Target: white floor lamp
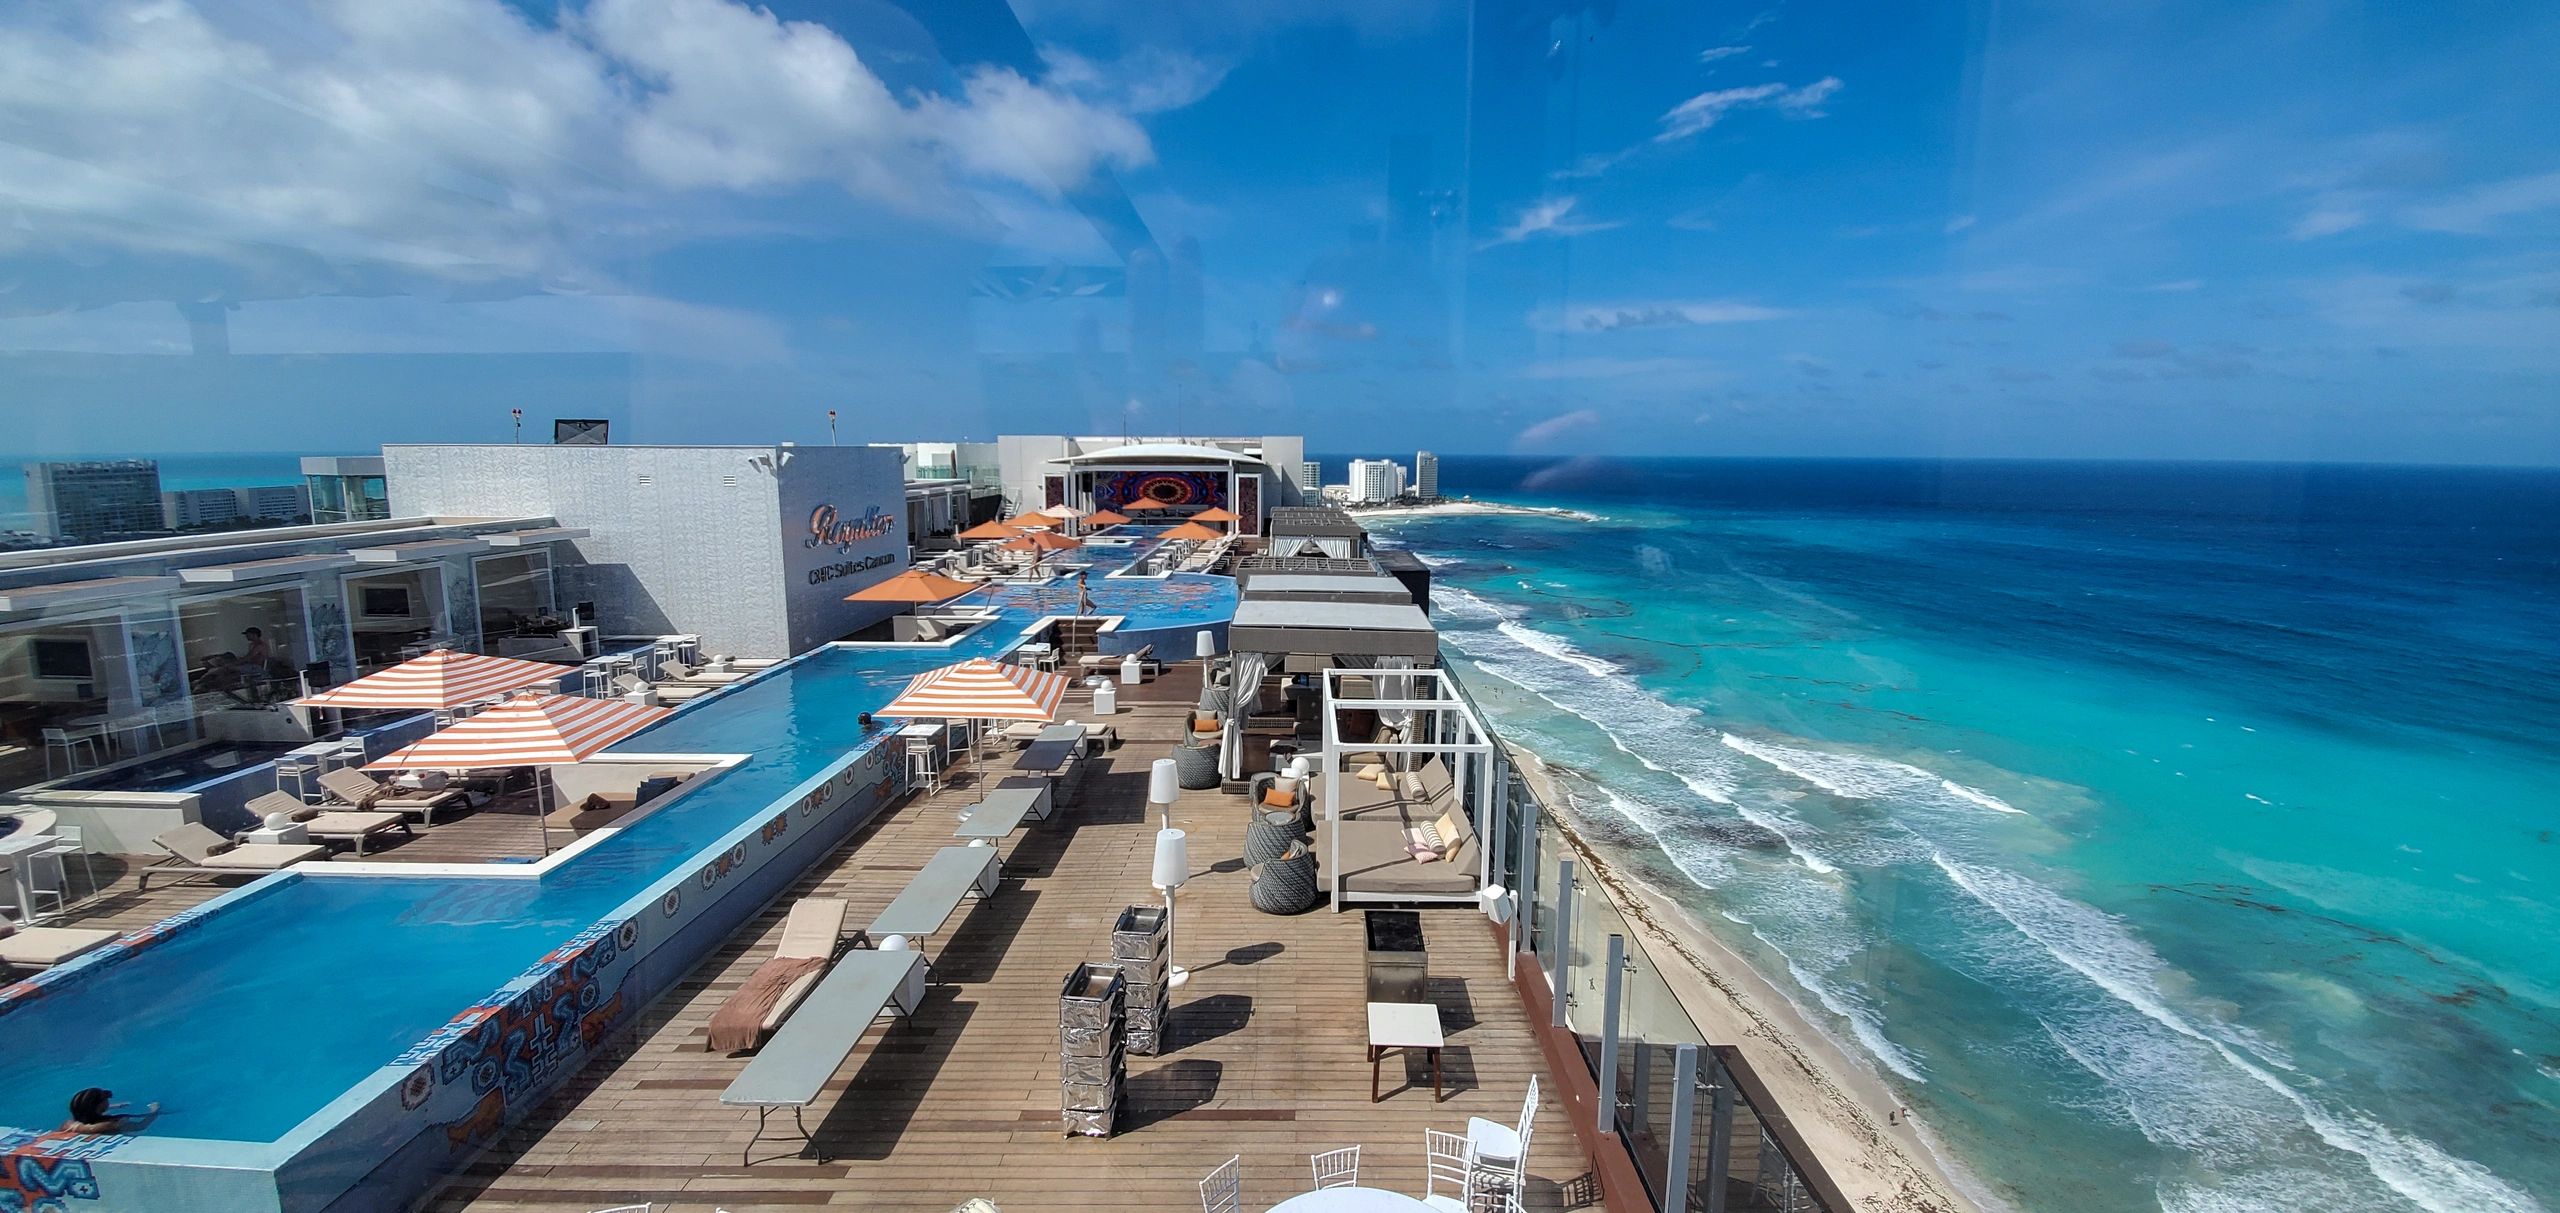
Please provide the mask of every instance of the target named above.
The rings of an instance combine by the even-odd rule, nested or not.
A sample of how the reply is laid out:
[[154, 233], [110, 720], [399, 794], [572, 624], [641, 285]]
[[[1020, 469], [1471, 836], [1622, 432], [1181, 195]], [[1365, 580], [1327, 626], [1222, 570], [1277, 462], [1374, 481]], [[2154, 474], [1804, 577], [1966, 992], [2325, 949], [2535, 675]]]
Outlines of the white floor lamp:
[[1161, 829], [1171, 830], [1170, 810], [1179, 792], [1177, 765], [1172, 758], [1155, 759], [1151, 767], [1148, 797], [1150, 803], [1160, 808]]
[[1152, 884], [1163, 892], [1165, 900], [1168, 967], [1167, 986], [1177, 988], [1187, 983], [1189, 972], [1177, 964], [1171, 964], [1176, 926], [1175, 893], [1188, 877], [1187, 837], [1184, 831], [1165, 827], [1158, 832], [1154, 857]]

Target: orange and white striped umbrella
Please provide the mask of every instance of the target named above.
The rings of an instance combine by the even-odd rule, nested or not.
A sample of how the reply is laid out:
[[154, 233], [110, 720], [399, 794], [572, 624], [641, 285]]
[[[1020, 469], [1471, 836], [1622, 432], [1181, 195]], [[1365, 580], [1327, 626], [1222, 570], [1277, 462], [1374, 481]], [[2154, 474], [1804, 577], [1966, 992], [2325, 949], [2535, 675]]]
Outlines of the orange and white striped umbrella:
[[1063, 675], [977, 658], [918, 674], [895, 700], [878, 711], [878, 715], [911, 718], [958, 719], [1053, 720], [1071, 680]]
[[523, 696], [461, 721], [367, 766], [371, 769], [467, 769], [487, 767], [564, 765], [579, 762], [671, 715], [673, 710], [619, 700], [557, 695]]
[[406, 709], [451, 709], [543, 683], [556, 682], [572, 670], [554, 664], [436, 649], [422, 656], [296, 701], [305, 706], [361, 710]]

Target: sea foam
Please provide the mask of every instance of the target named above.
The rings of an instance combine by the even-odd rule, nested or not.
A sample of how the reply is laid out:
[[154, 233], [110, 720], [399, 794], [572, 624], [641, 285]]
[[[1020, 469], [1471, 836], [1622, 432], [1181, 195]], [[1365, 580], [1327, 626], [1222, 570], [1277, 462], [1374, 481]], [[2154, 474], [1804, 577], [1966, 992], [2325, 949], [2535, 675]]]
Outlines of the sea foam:
[[[2135, 1102], [2132, 1111], [2153, 1140], [2211, 1154], [2250, 1151], [2247, 1161], [2267, 1165], [2260, 1148], [2272, 1128], [2248, 1121], [2248, 1100], [2234, 1091], [2212, 1092], [2204, 1054], [2228, 1067], [2225, 1073], [2274, 1095], [2324, 1144], [2360, 1158], [2369, 1172], [2392, 1191], [2431, 1213], [2524, 1213], [2543, 1209], [2533, 1198], [2472, 1161], [2453, 1156], [2434, 1144], [2393, 1130], [2357, 1109], [2333, 1109], [2290, 1085], [2236, 1036], [2210, 1021], [2195, 1019], [2168, 1005], [2155, 980], [2163, 962], [2116, 919], [2014, 872], [1958, 861], [1939, 853], [1933, 861], [1953, 884], [2111, 1000], [2202, 1051], [2162, 1056], [2115, 1037], [2068, 1039], [2072, 1057]], [[2061, 1041], [2071, 1028], [2048, 1021]], [[2333, 1208], [2334, 1204], [2305, 1203], [2296, 1208]]]

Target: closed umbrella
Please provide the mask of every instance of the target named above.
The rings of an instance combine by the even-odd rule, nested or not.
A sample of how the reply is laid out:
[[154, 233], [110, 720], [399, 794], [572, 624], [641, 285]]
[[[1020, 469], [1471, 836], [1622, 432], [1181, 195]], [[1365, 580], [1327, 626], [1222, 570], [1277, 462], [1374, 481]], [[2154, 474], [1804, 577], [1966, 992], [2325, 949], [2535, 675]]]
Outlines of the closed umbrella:
[[[463, 770], [491, 767], [535, 766], [547, 777], [553, 767], [578, 763], [671, 715], [673, 710], [620, 700], [557, 695], [531, 695], [514, 698], [367, 765], [369, 769], [414, 770]], [[537, 795], [536, 819], [542, 830], [544, 853], [548, 853], [548, 829], [544, 817], [548, 796]]]
[[410, 709], [449, 710], [546, 682], [555, 683], [570, 671], [560, 665], [437, 649], [419, 657], [298, 700], [298, 704], [312, 707], [364, 710]]

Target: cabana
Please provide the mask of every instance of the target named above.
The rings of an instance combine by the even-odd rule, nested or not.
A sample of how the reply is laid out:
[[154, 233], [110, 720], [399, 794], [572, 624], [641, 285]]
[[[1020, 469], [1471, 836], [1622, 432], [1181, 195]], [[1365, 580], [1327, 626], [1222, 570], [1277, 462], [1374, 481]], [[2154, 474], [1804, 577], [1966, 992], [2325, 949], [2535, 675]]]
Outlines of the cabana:
[[1326, 884], [1337, 912], [1354, 902], [1476, 902], [1497, 880], [1502, 815], [1494, 810], [1506, 782], [1502, 756], [1482, 721], [1445, 671], [1336, 668], [1324, 672], [1322, 778], [1316, 841]]
[[[1470, 902], [1495, 879], [1491, 850], [1477, 838], [1477, 825], [1503, 785], [1499, 754], [1485, 725], [1438, 666], [1437, 631], [1398, 581], [1378, 576], [1263, 574], [1250, 579], [1229, 628], [1231, 709], [1225, 727], [1227, 776], [1247, 778], [1246, 735], [1277, 727], [1293, 733], [1299, 753], [1321, 765], [1307, 777], [1318, 781], [1316, 848], [1336, 908], [1351, 902]], [[1285, 706], [1267, 703], [1265, 682], [1273, 674], [1319, 676], [1314, 695], [1301, 688]]]

